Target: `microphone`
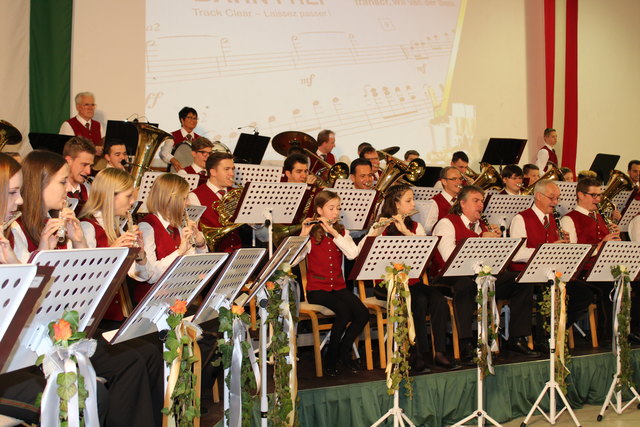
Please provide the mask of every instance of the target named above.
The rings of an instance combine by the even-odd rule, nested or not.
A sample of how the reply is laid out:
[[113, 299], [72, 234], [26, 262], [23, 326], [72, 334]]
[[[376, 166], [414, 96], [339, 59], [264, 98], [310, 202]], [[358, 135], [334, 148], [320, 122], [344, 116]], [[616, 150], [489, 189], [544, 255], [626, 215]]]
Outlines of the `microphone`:
[[236, 128], [239, 130], [246, 128], [252, 128], [255, 136], [259, 134], [258, 128], [257, 126], [249, 125], [245, 125], [247, 126], [243, 126]]

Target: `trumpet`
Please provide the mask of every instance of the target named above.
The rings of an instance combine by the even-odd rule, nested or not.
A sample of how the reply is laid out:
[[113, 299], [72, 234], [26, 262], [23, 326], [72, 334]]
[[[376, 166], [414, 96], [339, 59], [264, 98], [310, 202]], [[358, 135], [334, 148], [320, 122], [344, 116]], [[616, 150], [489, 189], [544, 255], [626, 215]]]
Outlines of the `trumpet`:
[[[127, 231], [132, 232], [133, 232], [134, 224], [132, 214], [130, 210], [128, 210], [127, 213]], [[140, 247], [136, 239], [132, 245], [132, 247], [136, 248]]]
[[[188, 224], [191, 220], [189, 216], [187, 211], [185, 211], [183, 218], [183, 227], [188, 227]], [[192, 247], [196, 247], [196, 239], [193, 233], [189, 239], [189, 241]]]
[[[395, 218], [393, 216], [392, 218], [388, 218], [386, 219], [380, 220], [374, 223], [371, 228], [374, 229], [385, 227], [395, 222]], [[419, 213], [419, 211], [417, 210], [413, 210], [409, 212], [401, 215], [401, 219], [405, 220], [405, 218], [413, 215]]]
[[3, 233], [8, 229], [9, 229], [13, 222], [14, 222], [22, 215], [22, 211], [15, 211], [10, 215], [8, 220], [3, 223], [0, 227], [0, 231]]

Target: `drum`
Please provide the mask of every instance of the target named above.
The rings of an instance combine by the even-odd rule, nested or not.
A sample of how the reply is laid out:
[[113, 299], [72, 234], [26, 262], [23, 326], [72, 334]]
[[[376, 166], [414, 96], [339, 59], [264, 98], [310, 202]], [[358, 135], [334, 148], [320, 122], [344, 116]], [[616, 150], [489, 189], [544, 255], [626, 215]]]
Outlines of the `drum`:
[[[179, 161], [183, 168], [187, 167], [193, 163], [192, 148], [190, 144], [186, 141], [183, 141], [173, 150], [172, 155]], [[170, 167], [170, 172], [176, 173], [176, 171], [172, 164]]]

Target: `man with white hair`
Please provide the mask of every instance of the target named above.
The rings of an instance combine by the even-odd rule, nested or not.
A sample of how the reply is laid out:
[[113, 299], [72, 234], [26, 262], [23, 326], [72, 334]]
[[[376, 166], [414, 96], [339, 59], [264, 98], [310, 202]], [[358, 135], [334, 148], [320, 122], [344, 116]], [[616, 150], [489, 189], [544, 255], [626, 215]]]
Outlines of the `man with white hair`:
[[59, 132], [60, 135], [82, 136], [92, 141], [96, 148], [96, 155], [101, 156], [103, 152], [103, 141], [106, 133], [105, 129], [100, 122], [93, 120], [96, 108], [95, 97], [92, 92], [80, 92], [75, 97], [76, 110], [78, 114], [62, 123]]

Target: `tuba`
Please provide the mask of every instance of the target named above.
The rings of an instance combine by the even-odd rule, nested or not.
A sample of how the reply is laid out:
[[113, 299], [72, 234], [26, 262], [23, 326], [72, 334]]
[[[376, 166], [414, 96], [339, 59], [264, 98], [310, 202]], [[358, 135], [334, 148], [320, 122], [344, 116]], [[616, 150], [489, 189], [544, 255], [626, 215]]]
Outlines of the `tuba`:
[[465, 180], [467, 183], [467, 185], [472, 185], [475, 180], [477, 179], [480, 174], [476, 172], [472, 169], [469, 167], [467, 167], [466, 173], [462, 175]]
[[625, 190], [631, 190], [633, 187], [630, 177], [623, 172], [618, 170], [612, 170], [609, 180], [602, 194], [601, 200], [598, 205], [598, 210], [609, 227], [612, 223], [610, 217], [611, 213], [616, 209], [616, 207], [612, 200], [616, 195]]
[[481, 163], [482, 171], [477, 177], [470, 185], [478, 186], [484, 190], [499, 189], [501, 182], [500, 175], [493, 166], [485, 162], [486, 163]]
[[419, 158], [415, 159], [408, 164], [393, 156], [384, 151], [377, 150], [378, 154], [385, 159], [387, 164], [376, 184], [375, 189], [383, 193], [400, 179], [404, 178], [411, 183], [419, 180], [424, 174], [426, 170], [425, 161]]
[[521, 190], [521, 195], [533, 195], [536, 183], [543, 180], [560, 181], [564, 181], [564, 177], [562, 173], [555, 163], [549, 161], [546, 167], [547, 171], [534, 183]]
[[134, 187], [138, 188], [141, 184], [144, 173], [150, 170], [150, 165], [161, 144], [167, 139], [172, 138], [172, 135], [151, 125], [143, 123], [132, 123], [136, 128], [138, 132], [138, 141], [136, 153], [134, 161], [130, 163], [132, 166], [130, 173], [134, 179]]
[[19, 144], [22, 140], [22, 136], [19, 130], [10, 123], [4, 120], [0, 120], [0, 150], [1, 152], [6, 145], [14, 145]]
[[205, 238], [209, 250], [213, 252], [219, 244], [229, 233], [243, 225], [242, 223], [235, 223], [230, 220], [237, 209], [243, 190], [242, 186], [230, 190], [224, 195], [220, 201], [215, 201], [212, 206], [212, 209], [216, 210], [218, 214], [221, 227], [211, 227], [201, 224], [200, 228]]

